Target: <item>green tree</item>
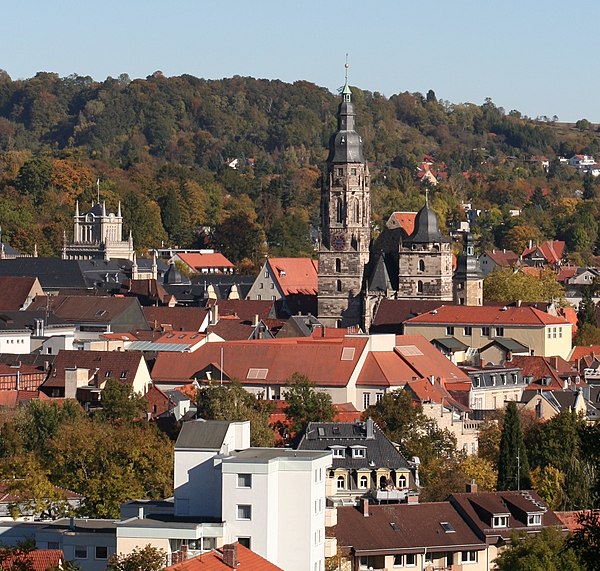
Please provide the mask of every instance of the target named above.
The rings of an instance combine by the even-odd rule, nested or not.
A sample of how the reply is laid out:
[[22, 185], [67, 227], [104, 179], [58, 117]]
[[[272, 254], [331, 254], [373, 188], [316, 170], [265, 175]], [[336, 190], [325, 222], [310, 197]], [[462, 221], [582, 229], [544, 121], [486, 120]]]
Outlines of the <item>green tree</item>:
[[528, 489], [531, 485], [529, 471], [529, 465], [521, 427], [521, 422], [518, 410], [515, 401], [510, 401], [506, 407], [503, 430], [500, 445], [498, 464], [498, 473], [497, 490], [504, 490]]
[[585, 571], [586, 567], [580, 562], [575, 551], [566, 545], [566, 537], [558, 528], [545, 528], [539, 533], [534, 535], [516, 534], [512, 536], [510, 545], [502, 551], [495, 561], [497, 571]]
[[565, 292], [563, 286], [557, 281], [555, 273], [549, 269], [543, 271], [540, 278], [518, 271], [514, 272], [510, 270], [493, 271], [484, 281], [484, 297], [485, 301], [514, 302], [519, 300], [527, 302], [546, 302], [557, 300], [563, 304]]
[[593, 298], [597, 293], [598, 289], [598, 283], [583, 287], [582, 298], [579, 304], [577, 313], [578, 321], [577, 325], [580, 328], [587, 324], [595, 327], [597, 326], [596, 311], [596, 307]]
[[251, 446], [271, 447], [275, 444], [275, 431], [269, 424], [269, 419], [272, 408], [268, 401], [259, 400], [243, 388], [239, 381], [235, 381], [225, 384], [212, 383], [203, 385], [198, 389], [196, 397], [198, 417], [211, 420], [250, 421]]
[[600, 512], [596, 511], [582, 511], [577, 518], [577, 529], [567, 541], [567, 546], [576, 552], [584, 567], [588, 571], [596, 571], [600, 570], [600, 561], [599, 557], [600, 551]]
[[265, 240], [265, 235], [262, 227], [245, 212], [239, 212], [231, 215], [215, 228], [213, 239], [215, 246], [228, 258], [235, 264], [239, 263], [242, 259], [247, 258], [255, 260], [260, 256], [263, 251]]
[[142, 396], [133, 392], [133, 386], [115, 379], [109, 378], [101, 394], [101, 399], [102, 409], [96, 414], [101, 419], [109, 422], [120, 421], [131, 422], [141, 417], [146, 409], [146, 402]]
[[142, 548], [136, 548], [130, 553], [126, 555], [122, 554], [114, 554], [109, 558], [107, 570], [110, 571], [162, 571], [165, 567], [167, 560], [165, 551], [161, 549], [153, 547], [149, 544]]
[[331, 396], [326, 393], [318, 391], [313, 383], [311, 383], [307, 377], [298, 373], [294, 373], [285, 383], [285, 397], [286, 401], [285, 412], [289, 425], [289, 430], [293, 433], [298, 433], [305, 429], [309, 422], [327, 422], [332, 421], [335, 415], [335, 410], [333, 406]]

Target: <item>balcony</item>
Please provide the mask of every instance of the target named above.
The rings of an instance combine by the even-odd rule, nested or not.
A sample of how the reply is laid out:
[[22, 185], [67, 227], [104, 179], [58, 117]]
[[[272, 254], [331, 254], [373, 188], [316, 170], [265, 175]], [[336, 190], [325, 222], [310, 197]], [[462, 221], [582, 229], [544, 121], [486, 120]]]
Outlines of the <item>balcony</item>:
[[383, 490], [380, 489], [376, 490], [372, 490], [371, 494], [374, 499], [379, 502], [387, 502], [385, 501], [400, 502], [405, 501], [408, 493], [407, 490]]

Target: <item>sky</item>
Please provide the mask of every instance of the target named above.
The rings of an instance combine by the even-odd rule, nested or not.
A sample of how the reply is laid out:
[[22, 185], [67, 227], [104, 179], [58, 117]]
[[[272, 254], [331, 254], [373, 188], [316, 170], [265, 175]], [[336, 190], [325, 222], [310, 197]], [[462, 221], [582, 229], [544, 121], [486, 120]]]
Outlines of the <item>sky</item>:
[[3, 29], [0, 38], [0, 66], [14, 79], [30, 78], [40, 71], [90, 76], [99, 81], [125, 73], [133, 79], [146, 77], [160, 69], [167, 77], [188, 74], [213, 80], [236, 75], [289, 81], [306, 80], [334, 91], [344, 83], [344, 58], [349, 54], [349, 84], [388, 96], [405, 91], [426, 93], [432, 88], [438, 98], [454, 103], [482, 103], [489, 97], [507, 112], [514, 109], [530, 117], [557, 116], [560, 122], [584, 118], [600, 124], [600, 74], [596, 60], [600, 46], [600, 1], [586, 0], [574, 3], [552, 0], [428, 0], [333, 1], [325, 0], [212, 0], [23, 0], [3, 3], [2, 11]]

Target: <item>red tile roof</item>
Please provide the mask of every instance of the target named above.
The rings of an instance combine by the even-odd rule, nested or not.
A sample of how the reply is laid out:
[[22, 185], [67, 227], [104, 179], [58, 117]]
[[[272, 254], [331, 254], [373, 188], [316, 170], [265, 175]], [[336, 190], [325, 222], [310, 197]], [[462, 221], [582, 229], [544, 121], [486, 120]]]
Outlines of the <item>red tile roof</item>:
[[36, 549], [26, 554], [9, 557], [0, 564], [2, 569], [9, 570], [18, 567], [19, 562], [29, 562], [32, 571], [46, 571], [51, 568], [61, 566], [64, 561], [64, 555], [62, 550], [54, 549]]
[[[198, 556], [181, 563], [167, 567], [165, 571], [225, 571], [233, 569], [223, 561], [223, 548], [221, 548]], [[238, 571], [282, 571], [282, 569], [271, 563], [238, 543], [236, 543], [237, 557], [237, 564], [234, 568]]]
[[516, 264], [519, 258], [519, 256], [514, 252], [510, 250], [489, 250], [484, 253], [496, 264], [501, 267], [510, 267]]
[[205, 334], [194, 331], [189, 332], [177, 331], [172, 331], [170, 332], [166, 332], [155, 341], [156, 343], [177, 344], [195, 344], [206, 338]]
[[[559, 390], [563, 389], [563, 384], [558, 372], [552, 365], [551, 358], [540, 356], [513, 356], [511, 361], [505, 361], [505, 367], [511, 368], [516, 367], [521, 368], [523, 377], [533, 377], [533, 381], [526, 388], [526, 390], [538, 390], [542, 388], [545, 390]], [[550, 385], [542, 385], [541, 378], [550, 378]]]
[[572, 278], [577, 272], [577, 266], [563, 266], [558, 273], [556, 278], [558, 282], [562, 283], [566, 283], [568, 279]]
[[317, 261], [309, 258], [269, 258], [268, 263], [272, 271], [271, 274], [273, 278], [278, 284], [285, 296], [299, 294], [312, 295], [316, 295], [318, 291], [318, 270]]
[[195, 307], [143, 307], [142, 309], [145, 317], [151, 328], [157, 330], [165, 330], [169, 329], [185, 331], [198, 331], [206, 317], [207, 311], [205, 308]]
[[212, 253], [181, 253], [177, 255], [185, 264], [201, 272], [204, 269], [221, 269], [225, 268], [229, 269], [233, 269], [234, 267], [233, 263], [228, 260], [223, 254], [216, 252]]
[[403, 229], [408, 236], [412, 235], [414, 231], [417, 212], [393, 212], [392, 215], [397, 222], [399, 226]]
[[0, 276], [0, 291], [2, 294], [0, 297], [0, 311], [17, 311], [22, 308], [32, 290], [37, 279], [36, 277], [6, 276]]
[[265, 300], [214, 300], [208, 304], [208, 307], [218, 306], [218, 311], [219, 317], [223, 317], [227, 315], [237, 315], [241, 320], [252, 321], [257, 314], [260, 320], [275, 317], [275, 301]]
[[527, 257], [538, 250], [545, 259], [548, 264], [554, 264], [561, 261], [564, 253], [565, 243], [564, 241], [556, 240], [551, 241], [546, 241], [540, 244], [524, 250], [522, 256], [523, 258]]
[[444, 305], [435, 310], [412, 318], [406, 321], [407, 324], [454, 324], [499, 325], [510, 326], [519, 325], [530, 326], [553, 325], [566, 325], [570, 324], [562, 317], [555, 317], [536, 308], [528, 306], [514, 307], [479, 306], [466, 306]]
[[586, 356], [596, 356], [600, 357], [600, 345], [591, 345], [587, 346], [574, 346], [569, 359], [571, 363], [575, 363], [579, 360]]

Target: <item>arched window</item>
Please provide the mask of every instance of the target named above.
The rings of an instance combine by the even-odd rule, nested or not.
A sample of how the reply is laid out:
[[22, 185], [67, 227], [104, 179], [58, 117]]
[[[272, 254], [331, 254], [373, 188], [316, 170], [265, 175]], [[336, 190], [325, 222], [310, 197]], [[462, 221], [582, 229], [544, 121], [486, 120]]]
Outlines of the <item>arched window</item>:
[[338, 279], [337, 281], [336, 279], [336, 290], [337, 292], [341, 292], [342, 290], [342, 281]]
[[419, 280], [417, 283], [417, 293], [419, 294], [423, 294], [423, 282]]
[[342, 223], [343, 221], [343, 205], [342, 198], [337, 196], [336, 201], [336, 222], [338, 223]]
[[359, 486], [362, 489], [366, 489], [368, 486], [368, 478], [366, 475], [362, 475], [361, 477], [360, 475]]
[[424, 260], [420, 259], [418, 264], [419, 268], [419, 271], [424, 272], [425, 270], [425, 264]]
[[340, 273], [341, 271], [341, 259], [337, 258], [335, 260], [335, 271], [336, 273]]
[[398, 487], [401, 488], [406, 488], [407, 486], [407, 480], [405, 475], [400, 475], [398, 478]]
[[338, 490], [342, 490], [345, 489], [345, 478], [342, 476], [338, 476], [337, 478], [336, 485]]

